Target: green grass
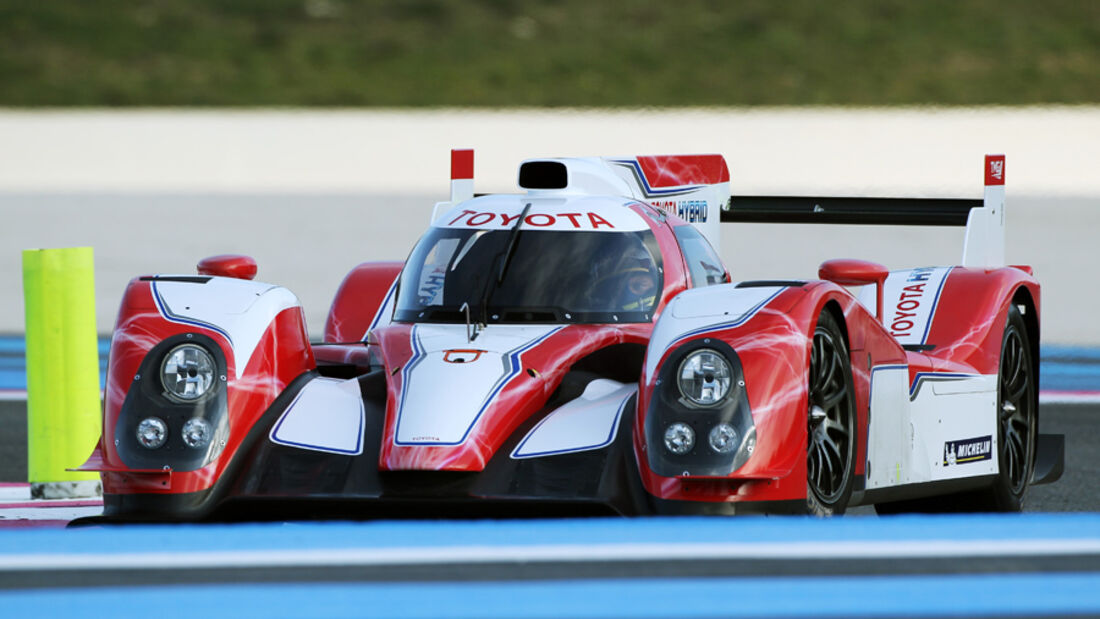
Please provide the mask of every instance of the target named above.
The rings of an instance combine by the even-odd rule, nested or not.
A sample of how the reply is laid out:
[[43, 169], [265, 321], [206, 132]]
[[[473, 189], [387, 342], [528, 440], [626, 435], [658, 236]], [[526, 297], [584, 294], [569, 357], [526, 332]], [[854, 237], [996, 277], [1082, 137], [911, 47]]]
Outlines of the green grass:
[[1091, 104], [1100, 102], [1100, 3], [1093, 0], [862, 1], [700, 0], [629, 1], [569, 0], [142, 0], [0, 0], [0, 106], [607, 106], [1025, 104]]

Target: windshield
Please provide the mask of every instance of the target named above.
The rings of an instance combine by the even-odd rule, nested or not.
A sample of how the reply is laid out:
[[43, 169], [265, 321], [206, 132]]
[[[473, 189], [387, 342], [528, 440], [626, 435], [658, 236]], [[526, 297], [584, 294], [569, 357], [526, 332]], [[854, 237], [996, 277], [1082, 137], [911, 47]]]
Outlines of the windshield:
[[432, 228], [417, 244], [402, 273], [395, 320], [405, 322], [465, 322], [464, 304], [469, 304], [471, 321], [493, 323], [541, 322], [562, 323], [650, 322], [663, 286], [663, 271], [655, 236], [648, 230], [627, 232], [585, 231], [519, 230], [503, 279], [497, 284], [508, 248], [510, 230], [483, 230]]

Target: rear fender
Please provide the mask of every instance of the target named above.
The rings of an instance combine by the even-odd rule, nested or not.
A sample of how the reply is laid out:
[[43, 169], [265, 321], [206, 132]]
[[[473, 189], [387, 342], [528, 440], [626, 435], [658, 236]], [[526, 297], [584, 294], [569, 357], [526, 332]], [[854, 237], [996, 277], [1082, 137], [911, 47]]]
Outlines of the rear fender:
[[997, 374], [999, 365], [1001, 345], [1009, 306], [1014, 303], [1025, 306], [1022, 312], [1032, 338], [1033, 353], [1037, 353], [1040, 298], [1040, 284], [1024, 270], [1008, 267], [990, 270], [955, 267], [946, 278], [941, 292], [935, 304], [927, 335], [921, 343], [933, 347], [926, 352], [936, 363], [946, 369], [956, 369], [960, 364], [980, 374]]
[[398, 277], [403, 266], [402, 262], [366, 262], [358, 265], [345, 277], [334, 298], [327, 317], [324, 329], [324, 342], [335, 343], [365, 341], [369, 330], [388, 324], [392, 312]]

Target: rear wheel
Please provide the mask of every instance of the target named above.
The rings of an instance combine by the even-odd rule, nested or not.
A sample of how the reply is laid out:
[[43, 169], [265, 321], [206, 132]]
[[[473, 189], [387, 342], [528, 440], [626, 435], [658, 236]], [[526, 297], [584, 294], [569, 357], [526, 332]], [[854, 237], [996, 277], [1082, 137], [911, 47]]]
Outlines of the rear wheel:
[[1034, 466], [1037, 419], [1037, 376], [1027, 331], [1021, 315], [1015, 306], [1010, 306], [1002, 345], [998, 384], [998, 448], [999, 470], [997, 478], [987, 497], [976, 506], [984, 511], [1021, 511]]
[[855, 453], [855, 410], [850, 360], [843, 335], [836, 321], [826, 310], [821, 314], [814, 332], [808, 381], [807, 512], [815, 515], [828, 516], [844, 513], [852, 491]]

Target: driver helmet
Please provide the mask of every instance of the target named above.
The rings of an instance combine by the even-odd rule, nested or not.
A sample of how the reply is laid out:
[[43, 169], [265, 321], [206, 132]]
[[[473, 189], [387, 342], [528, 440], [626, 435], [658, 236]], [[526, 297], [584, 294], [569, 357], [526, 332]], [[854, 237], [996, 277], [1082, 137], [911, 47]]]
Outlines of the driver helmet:
[[652, 306], [654, 299], [659, 293], [658, 289], [659, 279], [656, 265], [647, 251], [642, 247], [638, 247], [629, 251], [621, 260], [618, 269], [618, 277], [621, 284], [621, 309], [628, 310], [645, 310]]

